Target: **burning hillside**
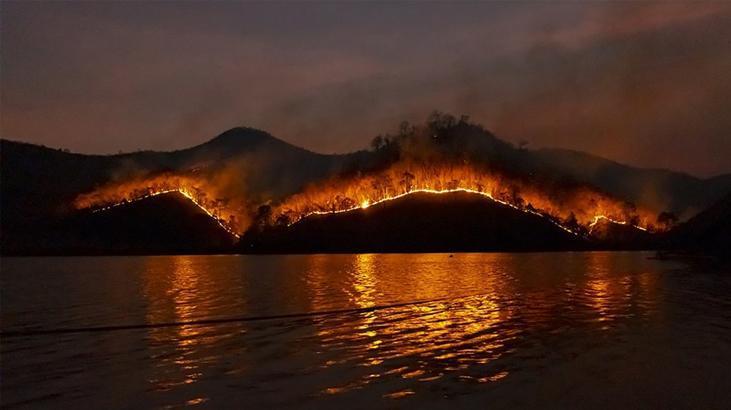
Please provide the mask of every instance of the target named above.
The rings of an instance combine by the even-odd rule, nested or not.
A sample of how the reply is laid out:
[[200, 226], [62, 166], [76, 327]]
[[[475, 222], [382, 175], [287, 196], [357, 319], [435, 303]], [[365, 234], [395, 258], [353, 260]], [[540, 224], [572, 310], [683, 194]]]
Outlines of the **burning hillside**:
[[216, 179], [208, 179], [194, 173], [180, 174], [166, 173], [140, 178], [136, 178], [123, 182], [107, 184], [91, 192], [80, 195], [76, 198], [74, 205], [77, 209], [91, 209], [95, 212], [100, 212], [108, 209], [164, 194], [174, 192], [180, 193], [191, 201], [209, 216], [217, 221], [220, 226], [228, 232], [237, 237], [248, 225], [248, 215], [243, 201], [235, 201], [223, 195], [215, 183]]
[[290, 226], [282, 225], [269, 226], [260, 230], [250, 229], [240, 240], [240, 250], [244, 252], [267, 253], [351, 252], [421, 252], [575, 250], [592, 249], [594, 242], [563, 229], [549, 219], [538, 215], [519, 211], [512, 207], [492, 200], [482, 195], [466, 191], [442, 192], [416, 192], [347, 212], [312, 215]]
[[[460, 165], [442, 164], [438, 165], [403, 161], [394, 164], [384, 170], [350, 177], [338, 177], [312, 186], [269, 208], [265, 215], [259, 215], [259, 223], [270, 225], [290, 225], [310, 216], [353, 211], [416, 193], [441, 193], [464, 192], [478, 194], [491, 200], [527, 213], [541, 216], [566, 230], [578, 235], [588, 234], [599, 219], [617, 223], [634, 225], [641, 229], [650, 229], [655, 217], [652, 213], [640, 210], [628, 204], [586, 187], [552, 190], [465, 164]], [[106, 185], [92, 192], [80, 195], [75, 202], [77, 209], [92, 209], [96, 212], [170, 192], [177, 192], [185, 196], [232, 234], [238, 236], [247, 229], [251, 216], [244, 201], [238, 202], [220, 194], [215, 185], [196, 174], [164, 174]]]
[[577, 234], [588, 233], [593, 224], [603, 218], [617, 223], [634, 225], [642, 229], [654, 229], [651, 225], [655, 218], [653, 213], [637, 209], [633, 206], [586, 187], [563, 188], [555, 190], [505, 176], [469, 165], [432, 164], [412, 162], [399, 162], [382, 171], [352, 178], [340, 178], [312, 186], [300, 194], [296, 194], [273, 208], [267, 219], [268, 224], [293, 224], [311, 215], [347, 212], [360, 209], [415, 193], [424, 192], [437, 194], [441, 193], [466, 192], [478, 194], [504, 205], [529, 213], [545, 217], [567, 230]]
[[[236, 175], [221, 176], [225, 173], [169, 172], [108, 184], [76, 197], [75, 208], [99, 211], [169, 192], [178, 192], [188, 198], [229, 232], [237, 236], [245, 232], [254, 220], [258, 229], [270, 226], [290, 226], [313, 215], [333, 214], [356, 211], [378, 204], [418, 193], [444, 194], [458, 192], [472, 193], [528, 214], [539, 216], [575, 235], [588, 237], [600, 221], [632, 226], [647, 231], [664, 230], [667, 226], [654, 226], [658, 219], [655, 213], [609, 195], [591, 186], [555, 177], [539, 168], [523, 168], [523, 152], [498, 139], [478, 125], [472, 124], [464, 117], [458, 120], [452, 116], [436, 113], [422, 126], [401, 125], [397, 134], [373, 139], [373, 148], [330, 176], [311, 181], [306, 187], [282, 198], [260, 192], [246, 192], [240, 180], [234, 190], [227, 186]], [[257, 204], [263, 204], [254, 212]]]

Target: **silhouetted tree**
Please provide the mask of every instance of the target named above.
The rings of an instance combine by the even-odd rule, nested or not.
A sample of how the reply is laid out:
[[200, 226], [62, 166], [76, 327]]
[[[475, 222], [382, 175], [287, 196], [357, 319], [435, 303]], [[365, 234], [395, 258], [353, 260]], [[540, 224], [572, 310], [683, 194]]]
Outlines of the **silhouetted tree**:
[[268, 225], [271, 218], [272, 213], [272, 209], [270, 205], [265, 204], [258, 207], [256, 212], [254, 216], [254, 225], [260, 228], [262, 228], [267, 225]]
[[379, 151], [383, 148], [384, 144], [384, 139], [381, 135], [377, 135], [371, 142], [371, 148], [375, 151]]
[[289, 215], [287, 214], [282, 214], [277, 217], [277, 218], [275, 222], [276, 225], [281, 226], [286, 226], [290, 224], [291, 219]]
[[381, 183], [383, 188], [383, 192], [386, 196], [390, 194], [393, 187], [393, 182], [389, 174], [383, 174], [381, 177]]
[[399, 124], [399, 126], [398, 133], [400, 138], [405, 138], [413, 136], [415, 134], [416, 130], [415, 126], [411, 125], [408, 121], [404, 121]]
[[515, 185], [511, 185], [510, 187], [510, 191], [509, 202], [518, 207], [523, 207], [524, 203], [524, 201], [521, 195], [520, 194], [520, 189]]
[[348, 209], [357, 207], [357, 202], [354, 200], [348, 197], [342, 197], [341, 201], [341, 205], [343, 209]]
[[402, 175], [402, 180], [401, 178], [400, 184], [404, 187], [404, 191], [408, 192], [412, 189], [415, 176], [407, 171], [405, 171]]
[[[580, 226], [574, 213], [575, 212], [571, 212], [568, 218], [564, 221], [564, 225], [568, 228], [574, 231], [578, 230]], [[532, 208], [530, 204], [528, 205]]]
[[447, 141], [448, 131], [455, 127], [457, 120], [454, 116], [437, 111], [433, 111], [429, 116], [427, 120], [427, 127], [433, 139], [437, 143], [443, 143]]

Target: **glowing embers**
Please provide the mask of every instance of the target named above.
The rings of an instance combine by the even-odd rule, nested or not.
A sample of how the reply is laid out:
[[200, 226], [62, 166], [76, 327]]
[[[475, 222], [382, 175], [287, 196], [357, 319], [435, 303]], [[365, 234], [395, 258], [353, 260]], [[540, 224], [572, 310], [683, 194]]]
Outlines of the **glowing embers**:
[[594, 219], [589, 225], [589, 232], [592, 232], [596, 226], [599, 222], [604, 221], [611, 223], [622, 225], [627, 225], [646, 232], [650, 232], [648, 229], [638, 225], [632, 224], [629, 222], [616, 220], [604, 215], [598, 215], [594, 217]]

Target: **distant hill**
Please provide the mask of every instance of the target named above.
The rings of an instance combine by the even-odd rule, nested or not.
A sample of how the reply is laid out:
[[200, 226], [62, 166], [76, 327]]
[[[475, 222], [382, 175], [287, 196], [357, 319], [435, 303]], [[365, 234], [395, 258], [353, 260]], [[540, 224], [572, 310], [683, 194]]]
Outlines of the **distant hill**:
[[483, 251], [515, 251], [585, 249], [589, 246], [586, 241], [560, 228], [545, 218], [523, 212], [472, 193], [457, 192], [445, 194], [417, 193], [362, 209], [344, 213], [324, 215], [314, 215], [290, 226], [269, 227], [261, 231], [252, 230], [242, 237], [240, 244], [241, 251], [247, 253], [367, 252]]
[[644, 169], [629, 166], [578, 151], [551, 149], [531, 151], [535, 163], [550, 167], [556, 173], [596, 186], [613, 195], [653, 209], [662, 209], [673, 212], [682, 219], [687, 219], [710, 205], [731, 191], [731, 173], [707, 179], [702, 179], [683, 173], [659, 169]]
[[669, 247], [712, 253], [721, 255], [727, 259], [731, 258], [729, 251], [731, 244], [731, 194], [728, 194], [712, 206], [685, 222], [680, 225], [667, 234]]

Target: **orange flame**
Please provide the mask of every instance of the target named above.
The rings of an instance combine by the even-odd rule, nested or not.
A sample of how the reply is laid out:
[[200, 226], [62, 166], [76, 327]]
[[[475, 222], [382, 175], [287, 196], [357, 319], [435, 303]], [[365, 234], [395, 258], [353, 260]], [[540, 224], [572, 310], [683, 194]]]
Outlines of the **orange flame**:
[[80, 195], [74, 200], [74, 206], [78, 209], [92, 209], [96, 212], [107, 210], [114, 207], [127, 204], [155, 196], [175, 192], [183, 195], [214, 220], [224, 229], [237, 238], [248, 225], [249, 217], [243, 206], [243, 202], [238, 205], [219, 193], [215, 185], [198, 176], [166, 173], [155, 176], [135, 179], [124, 182], [108, 184], [91, 192]]
[[588, 232], [601, 219], [622, 224], [632, 224], [643, 230], [649, 229], [655, 216], [652, 212], [636, 209], [632, 206], [588, 187], [577, 187], [553, 190], [493, 172], [485, 171], [466, 165], [437, 165], [404, 161], [395, 164], [383, 171], [367, 175], [361, 175], [351, 178], [335, 178], [326, 183], [311, 186], [303, 192], [290, 197], [273, 209], [270, 222], [293, 224], [311, 215], [347, 212], [368, 207], [386, 201], [397, 199], [416, 192], [445, 193], [461, 191], [479, 194], [501, 204], [526, 212], [550, 218], [554, 223], [573, 233], [583, 229]]
[[[340, 213], [363, 209], [417, 192], [440, 193], [467, 192], [481, 195], [505, 206], [547, 218], [562, 229], [578, 235], [590, 233], [599, 221], [604, 220], [619, 224], [629, 224], [643, 230], [656, 230], [651, 224], [656, 215], [648, 210], [634, 208], [628, 204], [586, 186], [576, 186], [569, 189], [547, 187], [466, 165], [434, 164], [412, 161], [401, 161], [382, 171], [350, 177], [337, 177], [322, 183], [315, 184], [274, 206], [267, 222], [293, 224], [311, 215]], [[178, 192], [190, 200], [236, 238], [250, 226], [251, 214], [244, 200], [234, 201], [222, 195], [215, 181], [192, 174], [163, 174], [106, 185], [77, 197], [74, 204], [77, 209], [92, 209], [96, 212], [165, 193]]]

